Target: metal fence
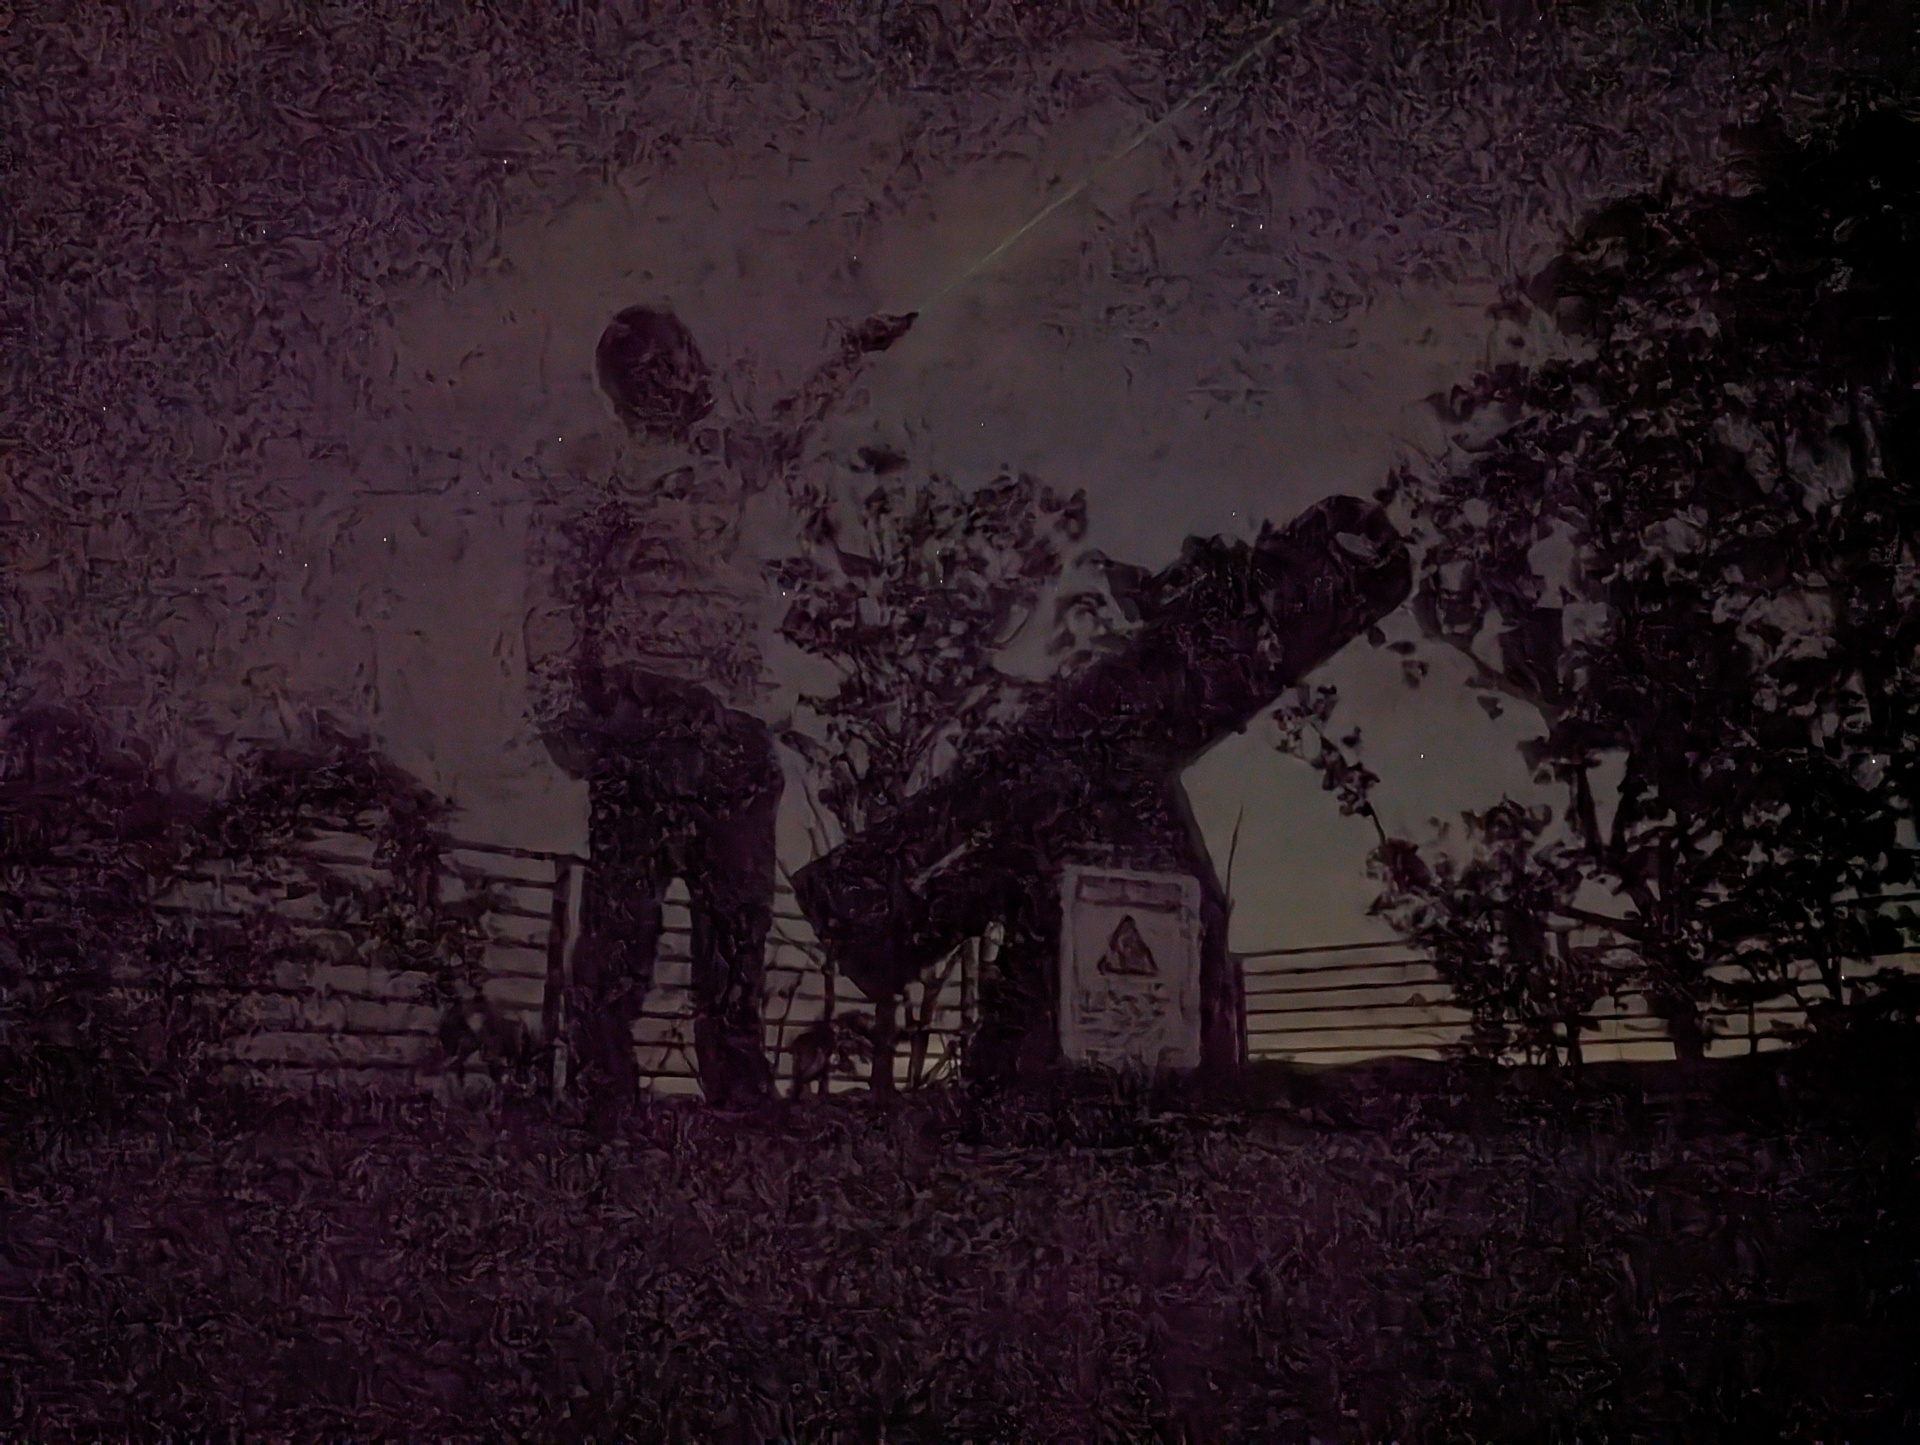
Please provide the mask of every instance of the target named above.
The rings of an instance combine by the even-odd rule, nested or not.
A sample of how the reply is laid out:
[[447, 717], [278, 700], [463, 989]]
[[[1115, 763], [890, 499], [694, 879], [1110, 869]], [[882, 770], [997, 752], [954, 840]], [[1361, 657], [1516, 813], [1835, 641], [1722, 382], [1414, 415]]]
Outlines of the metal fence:
[[[371, 837], [329, 832], [308, 837], [276, 869], [211, 863], [152, 900], [155, 910], [193, 915], [211, 925], [210, 944], [264, 910], [310, 943], [306, 963], [283, 962], [238, 989], [211, 976], [186, 985], [228, 994], [226, 1060], [233, 1068], [286, 1085], [349, 1082], [443, 1092], [485, 1085], [491, 1067], [483, 1051], [450, 1059], [446, 1043], [446, 1008], [426, 974], [380, 966], [357, 935], [317, 907], [317, 883], [325, 875], [364, 880], [377, 876]], [[1468, 1040], [1471, 1018], [1429, 960], [1393, 939], [1255, 951], [1237, 955], [1245, 999], [1246, 1057], [1333, 1066], [1390, 1056], [1438, 1059]], [[587, 860], [573, 854], [449, 838], [442, 851], [437, 897], [454, 903], [484, 891], [482, 991], [494, 1017], [530, 1048], [556, 1088], [564, 1082], [564, 1008]], [[808, 1087], [827, 1092], [866, 1087], [871, 1067], [858, 1046], [873, 1006], [837, 977], [782, 878], [776, 897], [766, 976], [766, 1047], [784, 1093], [804, 1071]], [[699, 1092], [692, 1043], [691, 922], [685, 888], [669, 889], [653, 983], [633, 1034], [645, 1087], [658, 1095]], [[993, 945], [978, 939], [958, 950], [932, 978], [908, 989], [896, 1027], [895, 1083], [904, 1090], [951, 1076], [976, 1013], [979, 972]], [[1707, 1012], [1710, 1057], [1780, 1048], [1824, 989], [1810, 969], [1789, 976], [1780, 997]], [[1588, 1061], [1667, 1059], [1674, 1055], [1663, 1024], [1640, 997], [1628, 996], [1595, 1008], [1581, 1050]], [[63, 886], [56, 869], [0, 881], [26, 904]], [[122, 991], [150, 987], [153, 981], [127, 975], [111, 980]], [[1874, 965], [1913, 966], [1902, 955]]]
[[[449, 1060], [444, 1042], [448, 1002], [435, 996], [435, 980], [428, 972], [383, 964], [369, 945], [368, 928], [321, 918], [310, 885], [325, 875], [363, 884], [385, 876], [373, 861], [374, 840], [361, 834], [328, 832], [313, 835], [278, 860], [307, 881], [292, 887], [264, 879], [257, 864], [216, 866], [188, 876], [155, 906], [205, 919], [239, 921], [264, 908], [307, 944], [311, 962], [279, 962], [271, 978], [251, 978], [238, 988], [225, 979], [208, 978], [202, 989], [221, 996], [228, 1038], [220, 1051], [232, 1072], [283, 1086], [342, 1083], [454, 1093], [490, 1081], [489, 1061], [478, 1055]], [[553, 981], [561, 975], [583, 859], [556, 853], [453, 841], [442, 850], [436, 897], [453, 904], [482, 891], [491, 896], [482, 918], [481, 993], [500, 1018], [529, 1042], [550, 1039], [557, 1020]]]
[[[454, 840], [448, 854], [468, 870], [475, 886], [511, 886], [543, 897], [512, 910], [510, 917], [539, 925], [527, 930], [493, 929], [489, 945], [489, 996], [498, 1008], [511, 1009], [552, 1048], [555, 1085], [564, 1082], [565, 1062], [560, 1046], [566, 981], [570, 974], [586, 860], [576, 856]], [[870, 1066], [859, 1051], [860, 1025], [871, 1018], [874, 1007], [837, 977], [783, 878], [777, 886], [768, 953], [763, 1011], [766, 1047], [782, 1091], [793, 1088], [797, 1065], [811, 1051], [825, 1055], [814, 1087], [830, 1093], [868, 1086]], [[662, 932], [652, 983], [633, 1034], [639, 1071], [646, 1088], [656, 1095], [699, 1093], [693, 1046], [691, 920], [686, 886], [675, 880], [665, 895]], [[961, 949], [929, 980], [911, 986], [902, 1001], [894, 1070], [897, 1087], [912, 1088], [950, 1076], [958, 1064], [960, 1042], [974, 1012], [981, 947], [977, 941]], [[533, 1015], [531, 991], [516, 983], [537, 953], [543, 970], [539, 1014]]]
[[[1269, 950], [1240, 955], [1245, 986], [1248, 1058], [1328, 1065], [1385, 1057], [1442, 1058], [1468, 1041], [1472, 1020], [1430, 960], [1394, 940]], [[1829, 992], [1813, 964], [1785, 969], [1782, 993], [1738, 1007], [1710, 1006], [1702, 1014], [1708, 1058], [1725, 1058], [1789, 1047], [1793, 1031], [1806, 1025], [1809, 1003], [1826, 1000]], [[1644, 994], [1631, 993], [1597, 1002], [1579, 1039], [1584, 1062], [1672, 1060], [1675, 1052], [1664, 1021], [1654, 1015]], [[1913, 969], [1920, 958], [1901, 953], [1849, 968], [1843, 982], [1853, 984], [1883, 968]]]
[[[1431, 961], [1396, 939], [1262, 950], [1236, 954], [1245, 1000], [1246, 1058], [1335, 1066], [1388, 1057], [1441, 1059], [1468, 1041], [1471, 1019]], [[589, 861], [574, 855], [452, 839], [447, 847], [443, 896], [488, 886], [505, 898], [487, 916], [488, 999], [552, 1050], [555, 1085], [565, 1077], [559, 1045], [565, 984], [579, 927], [580, 887]], [[782, 1092], [793, 1089], [797, 1061], [809, 1048], [826, 1051], [825, 1068], [809, 1086], [828, 1093], [868, 1087], [870, 1066], [856, 1044], [874, 1006], [837, 977], [783, 876], [776, 891], [764, 1000], [766, 1047]], [[652, 985], [633, 1034], [644, 1087], [656, 1095], [699, 1093], [692, 1035], [691, 922], [685, 885], [675, 882], [666, 895], [663, 932]], [[979, 969], [992, 943], [973, 939], [901, 1000], [894, 1067], [896, 1088], [909, 1089], [952, 1076], [966, 1033], [976, 1021]], [[1824, 991], [1810, 965], [1776, 998], [1705, 1012], [1709, 1058], [1787, 1047], [1789, 1031], [1805, 1023], [1807, 1002]], [[1582, 1056], [1588, 1062], [1669, 1060], [1675, 1055], [1664, 1024], [1637, 994], [1598, 1003], [1582, 1036]], [[1905, 958], [1877, 961], [1903, 967]]]

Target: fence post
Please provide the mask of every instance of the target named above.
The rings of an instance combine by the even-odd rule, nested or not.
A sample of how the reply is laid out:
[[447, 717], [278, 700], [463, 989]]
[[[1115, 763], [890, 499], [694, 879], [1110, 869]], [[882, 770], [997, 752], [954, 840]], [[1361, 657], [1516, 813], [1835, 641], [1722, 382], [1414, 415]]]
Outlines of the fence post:
[[1244, 960], [1239, 954], [1228, 950], [1227, 956], [1237, 1039], [1237, 1067], [1244, 1071], [1250, 1064], [1250, 1054], [1247, 998]]
[[824, 956], [823, 973], [823, 1003], [822, 1018], [828, 1027], [831, 1044], [826, 1066], [821, 1075], [817, 1090], [818, 1096], [825, 1098], [830, 1094], [834, 1064], [837, 1052], [837, 1036], [832, 1033], [836, 1012], [836, 971], [831, 952]]
[[982, 944], [978, 937], [970, 937], [965, 941], [961, 969], [960, 1008], [961, 1028], [963, 1036], [973, 1025]]
[[546, 986], [543, 997], [542, 1028], [551, 1052], [552, 1096], [557, 1101], [565, 1097], [568, 1081], [568, 1062], [566, 1040], [566, 999], [569, 991], [571, 952], [570, 922], [577, 870], [572, 860], [562, 857], [553, 860], [554, 874], [551, 895]]

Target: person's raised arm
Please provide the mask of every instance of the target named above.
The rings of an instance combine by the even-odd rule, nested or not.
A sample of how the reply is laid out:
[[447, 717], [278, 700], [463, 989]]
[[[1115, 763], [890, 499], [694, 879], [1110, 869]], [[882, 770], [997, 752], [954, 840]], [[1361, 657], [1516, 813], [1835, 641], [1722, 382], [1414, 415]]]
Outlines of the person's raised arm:
[[794, 392], [774, 404], [771, 410], [769, 461], [778, 473], [801, 462], [808, 437], [846, 395], [870, 356], [891, 348], [912, 326], [916, 313], [901, 315], [876, 315], [845, 329], [832, 353], [812, 370]]

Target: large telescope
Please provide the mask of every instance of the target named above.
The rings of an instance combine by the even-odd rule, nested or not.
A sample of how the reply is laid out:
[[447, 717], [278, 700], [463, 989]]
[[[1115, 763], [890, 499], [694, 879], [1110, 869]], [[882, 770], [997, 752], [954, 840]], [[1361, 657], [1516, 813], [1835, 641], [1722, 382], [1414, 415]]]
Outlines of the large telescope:
[[1120, 599], [1140, 624], [1124, 649], [1064, 679], [1043, 696], [1003, 740], [960, 763], [897, 810], [799, 871], [793, 879], [799, 904], [838, 967], [869, 999], [889, 999], [960, 944], [998, 924], [1005, 930], [995, 978], [983, 980], [981, 1028], [966, 1063], [970, 1076], [992, 1081], [1045, 1068], [1059, 1059], [1053, 979], [1060, 945], [1062, 870], [1072, 864], [1185, 873], [1202, 884], [1201, 1043], [1203, 1072], [1231, 1072], [1240, 1062], [1243, 1004], [1226, 949], [1226, 899], [1179, 783], [1180, 772], [1221, 739], [1244, 728], [1289, 687], [1403, 602], [1412, 587], [1407, 547], [1379, 507], [1342, 495], [1319, 503], [1279, 531], [1267, 524], [1255, 543], [1190, 538], [1179, 560]]

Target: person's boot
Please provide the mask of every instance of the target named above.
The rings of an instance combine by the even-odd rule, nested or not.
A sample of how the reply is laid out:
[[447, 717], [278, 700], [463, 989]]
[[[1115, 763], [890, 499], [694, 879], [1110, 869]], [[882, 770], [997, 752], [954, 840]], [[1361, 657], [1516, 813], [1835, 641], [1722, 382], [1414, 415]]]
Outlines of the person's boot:
[[572, 1055], [578, 1070], [569, 1084], [582, 1102], [588, 1130], [603, 1138], [611, 1138], [640, 1104], [640, 1078], [633, 1045], [631, 1016], [634, 1005], [633, 990], [615, 990], [597, 999], [597, 1012], [583, 1012], [574, 1025]]
[[758, 1046], [759, 1028], [747, 1030], [710, 1017], [695, 1019], [695, 1051], [702, 1091], [709, 1102], [719, 1107], [754, 1108], [774, 1098], [774, 1076], [763, 1047]]

